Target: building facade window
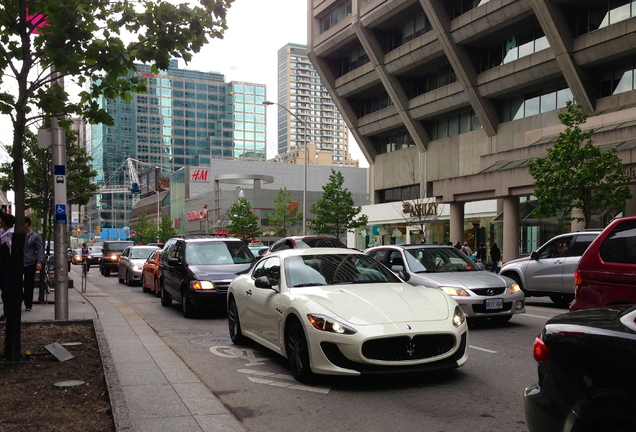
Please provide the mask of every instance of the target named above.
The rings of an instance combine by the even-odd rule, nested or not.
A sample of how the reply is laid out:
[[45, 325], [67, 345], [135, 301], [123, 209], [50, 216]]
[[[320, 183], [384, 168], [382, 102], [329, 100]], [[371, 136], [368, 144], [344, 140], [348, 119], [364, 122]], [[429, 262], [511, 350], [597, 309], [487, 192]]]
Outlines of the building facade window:
[[453, 0], [447, 3], [449, 8], [450, 8], [449, 12], [452, 19], [456, 18], [461, 15], [477, 7], [489, 2], [489, 0]]
[[336, 4], [320, 18], [320, 32], [322, 33], [334, 26], [341, 21], [346, 17], [351, 15], [352, 11], [352, 0], [342, 0]]
[[474, 110], [470, 109], [456, 113], [452, 115], [432, 121], [429, 130], [429, 135], [431, 140], [437, 140], [481, 129], [483, 128]]
[[420, 197], [420, 184], [411, 185], [393, 188], [381, 190], [378, 191], [379, 199], [379, 203], [385, 203], [396, 202], [419, 199]]
[[363, 65], [370, 62], [370, 60], [363, 47], [359, 47], [346, 55], [340, 59], [338, 73], [338, 78], [353, 70], [358, 68]]
[[375, 94], [368, 98], [361, 100], [359, 105], [358, 114], [359, 118], [377, 111], [379, 111], [393, 105], [392, 101], [386, 92], [381, 92]]
[[434, 90], [441, 87], [457, 82], [457, 76], [449, 63], [426, 71], [424, 76], [413, 78], [411, 82], [411, 98]]
[[387, 52], [391, 51], [422, 35], [423, 34], [432, 30], [432, 25], [424, 13], [421, 13], [406, 21], [399, 27], [392, 31], [387, 39]]
[[551, 111], [565, 107], [567, 101], [573, 101], [573, 96], [571, 91], [564, 81], [555, 85], [549, 86], [508, 99], [502, 101], [501, 110], [501, 116], [502, 122], [506, 122], [523, 118]]
[[574, 32], [578, 36], [606, 27], [636, 16], [636, 0], [604, 0], [575, 10]]
[[482, 72], [516, 60], [542, 50], [549, 48], [550, 46], [544, 33], [540, 26], [536, 26], [513, 35], [489, 47], [482, 49], [480, 53], [480, 71]]
[[631, 61], [614, 67], [610, 69], [603, 70], [600, 76], [599, 97], [609, 96], [634, 90], [636, 90], [636, 61]]
[[416, 145], [407, 130], [402, 130], [386, 135], [371, 137], [371, 141], [377, 154], [381, 154], [388, 153], [410, 147]]

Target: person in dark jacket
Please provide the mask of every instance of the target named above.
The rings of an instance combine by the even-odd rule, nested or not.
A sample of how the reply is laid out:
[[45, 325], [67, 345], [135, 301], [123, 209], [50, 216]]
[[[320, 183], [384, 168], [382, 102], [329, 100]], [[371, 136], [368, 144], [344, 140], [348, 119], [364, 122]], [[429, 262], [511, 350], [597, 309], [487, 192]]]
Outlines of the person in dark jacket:
[[487, 269], [487, 255], [485, 245], [482, 241], [479, 245], [476, 252], [476, 259], [481, 265], [483, 269]]
[[3, 313], [0, 317], [0, 321], [5, 321], [8, 310], [9, 292], [10, 286], [11, 264], [11, 254], [13, 229], [15, 221], [15, 218], [12, 214], [4, 213], [0, 216], [0, 288], [3, 305]]
[[499, 263], [501, 259], [501, 252], [496, 243], [493, 243], [491, 247], [490, 254], [493, 265], [492, 266], [492, 272], [499, 273]]
[[30, 228], [32, 222], [30, 216], [25, 216], [24, 221], [24, 230], [25, 236], [23, 265], [24, 271], [24, 281], [23, 288], [24, 292], [23, 299], [26, 311], [31, 311], [32, 307], [35, 278], [36, 272], [41, 270], [43, 265], [44, 256], [42, 239], [39, 234], [34, 231]]

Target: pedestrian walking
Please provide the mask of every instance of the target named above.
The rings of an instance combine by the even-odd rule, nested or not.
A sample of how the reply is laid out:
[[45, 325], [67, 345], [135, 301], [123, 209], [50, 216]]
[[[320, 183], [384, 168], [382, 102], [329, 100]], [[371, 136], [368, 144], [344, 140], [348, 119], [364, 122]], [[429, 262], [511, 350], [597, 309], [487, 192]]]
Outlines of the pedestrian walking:
[[11, 264], [11, 257], [12, 237], [14, 229], [15, 217], [9, 213], [5, 213], [0, 216], [0, 285], [1, 297], [3, 304], [3, 313], [0, 317], [0, 321], [4, 321], [8, 313], [9, 307], [8, 303], [9, 299]]
[[482, 268], [485, 269], [487, 268], [487, 254], [485, 246], [483, 242], [479, 244], [479, 245], [476, 252], [476, 259], [478, 263], [480, 263]]
[[493, 243], [491, 247], [490, 254], [492, 262], [492, 272], [499, 273], [501, 257], [501, 252], [496, 243]]
[[34, 231], [30, 228], [32, 222], [30, 216], [25, 216], [24, 221], [24, 229], [25, 237], [23, 266], [24, 270], [23, 295], [24, 304], [26, 311], [32, 311], [32, 306], [36, 272], [41, 270], [43, 266], [44, 255], [42, 239], [39, 234]]
[[471, 248], [469, 246], [468, 242], [464, 242], [463, 246], [460, 248], [461, 252], [462, 252], [468, 256], [471, 257], [473, 252]]

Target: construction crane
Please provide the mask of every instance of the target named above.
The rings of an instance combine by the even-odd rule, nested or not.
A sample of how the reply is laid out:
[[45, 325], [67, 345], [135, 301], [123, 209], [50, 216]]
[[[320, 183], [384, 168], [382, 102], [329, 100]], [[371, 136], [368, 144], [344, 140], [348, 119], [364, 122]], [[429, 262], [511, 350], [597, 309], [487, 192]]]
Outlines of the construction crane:
[[[134, 207], [136, 203], [140, 200], [140, 195], [141, 191], [139, 183], [139, 179], [137, 165], [146, 165], [155, 169], [157, 165], [140, 161], [129, 157], [122, 162], [114, 171], [99, 189], [98, 193], [108, 194], [117, 193], [132, 193], [132, 206]], [[128, 171], [128, 178], [129, 186], [110, 186], [108, 185], [117, 173], [125, 167], [127, 167]]]

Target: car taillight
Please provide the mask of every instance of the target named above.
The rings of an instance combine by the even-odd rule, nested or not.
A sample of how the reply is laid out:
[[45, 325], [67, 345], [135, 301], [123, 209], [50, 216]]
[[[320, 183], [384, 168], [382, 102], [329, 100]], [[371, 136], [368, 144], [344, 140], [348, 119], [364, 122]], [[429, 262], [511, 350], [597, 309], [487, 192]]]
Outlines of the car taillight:
[[583, 279], [581, 275], [580, 271], [576, 270], [574, 273], [574, 284], [576, 288], [578, 286], [582, 283]]
[[542, 339], [540, 335], [535, 338], [533, 349], [533, 356], [536, 361], [539, 362], [546, 360], [550, 357], [551, 354], [549, 349]]

